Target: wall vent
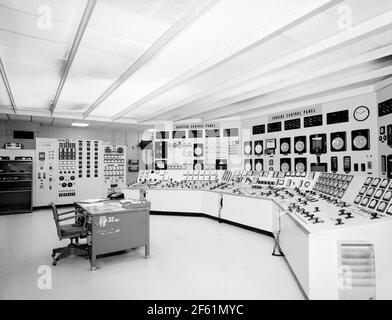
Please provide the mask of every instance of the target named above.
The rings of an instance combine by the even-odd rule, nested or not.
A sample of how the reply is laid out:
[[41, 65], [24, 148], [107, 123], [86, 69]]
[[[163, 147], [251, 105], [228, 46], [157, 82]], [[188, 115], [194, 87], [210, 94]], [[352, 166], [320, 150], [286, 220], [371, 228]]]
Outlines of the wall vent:
[[372, 300], [376, 299], [376, 280], [375, 265], [374, 244], [356, 242], [354, 243], [339, 243], [340, 248], [339, 253], [339, 299], [344, 300]]

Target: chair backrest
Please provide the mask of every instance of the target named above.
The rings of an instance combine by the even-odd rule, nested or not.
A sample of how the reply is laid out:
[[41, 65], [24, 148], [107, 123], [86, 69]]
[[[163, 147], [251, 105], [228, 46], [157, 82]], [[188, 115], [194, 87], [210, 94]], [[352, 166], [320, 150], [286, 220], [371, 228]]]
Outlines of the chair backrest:
[[59, 217], [56, 205], [52, 202], [49, 205], [51, 206], [53, 215], [53, 218], [55, 222], [57, 233], [59, 240], [62, 240], [61, 229], [59, 221]]

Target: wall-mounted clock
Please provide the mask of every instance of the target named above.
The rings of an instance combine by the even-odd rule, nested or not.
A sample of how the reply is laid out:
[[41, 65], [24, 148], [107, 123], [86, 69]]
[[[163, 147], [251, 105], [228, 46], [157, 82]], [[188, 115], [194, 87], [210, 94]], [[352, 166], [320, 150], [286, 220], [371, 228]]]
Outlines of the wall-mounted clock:
[[358, 106], [354, 111], [354, 116], [355, 120], [359, 121], [363, 121], [367, 120], [370, 114], [370, 109], [365, 106]]

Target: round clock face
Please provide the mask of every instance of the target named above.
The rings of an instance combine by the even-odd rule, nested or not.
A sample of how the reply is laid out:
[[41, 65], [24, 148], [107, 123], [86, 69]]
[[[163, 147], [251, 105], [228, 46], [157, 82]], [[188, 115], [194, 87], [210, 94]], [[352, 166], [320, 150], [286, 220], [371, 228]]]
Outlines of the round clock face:
[[289, 170], [289, 164], [287, 163], [282, 163], [281, 166], [281, 170], [284, 172], [288, 172]]
[[286, 142], [285, 142], [281, 144], [281, 150], [284, 154], [285, 153], [289, 151], [289, 144]]
[[302, 163], [297, 163], [296, 167], [296, 171], [299, 172], [304, 172], [305, 170], [305, 165]]
[[247, 171], [251, 171], [251, 165], [248, 161], [245, 165], [245, 170]]
[[245, 145], [245, 152], [246, 154], [250, 154], [251, 152], [251, 146], [249, 145]]
[[195, 154], [198, 156], [202, 155], [202, 148], [200, 147], [196, 147], [195, 150]]
[[332, 145], [335, 150], [341, 150], [344, 146], [344, 140], [342, 138], [338, 137], [337, 137], [332, 141]]
[[364, 106], [360, 106], [356, 108], [354, 112], [354, 116], [355, 120], [360, 121], [365, 121], [369, 116], [370, 112], [368, 108]]
[[256, 169], [255, 167], [256, 171], [260, 171], [259, 172], [263, 170], [263, 165], [259, 162], [257, 163], [256, 164]]
[[366, 147], [367, 143], [367, 138], [364, 136], [360, 135], [356, 137], [353, 142], [354, 146], [358, 149], [362, 149]]
[[305, 146], [305, 145], [303, 141], [297, 141], [295, 145], [296, 151], [298, 152], [302, 152], [304, 150]]
[[255, 147], [255, 151], [257, 154], [261, 154], [263, 150], [262, 145], [261, 144], [257, 144]]

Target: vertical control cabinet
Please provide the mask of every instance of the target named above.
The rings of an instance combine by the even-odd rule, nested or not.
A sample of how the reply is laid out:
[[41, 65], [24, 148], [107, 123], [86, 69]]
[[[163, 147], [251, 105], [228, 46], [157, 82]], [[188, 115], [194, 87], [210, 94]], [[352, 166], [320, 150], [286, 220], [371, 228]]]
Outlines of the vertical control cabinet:
[[107, 193], [113, 192], [117, 189], [126, 187], [126, 146], [110, 145], [105, 145], [103, 158], [104, 164], [104, 169], [105, 189]]

